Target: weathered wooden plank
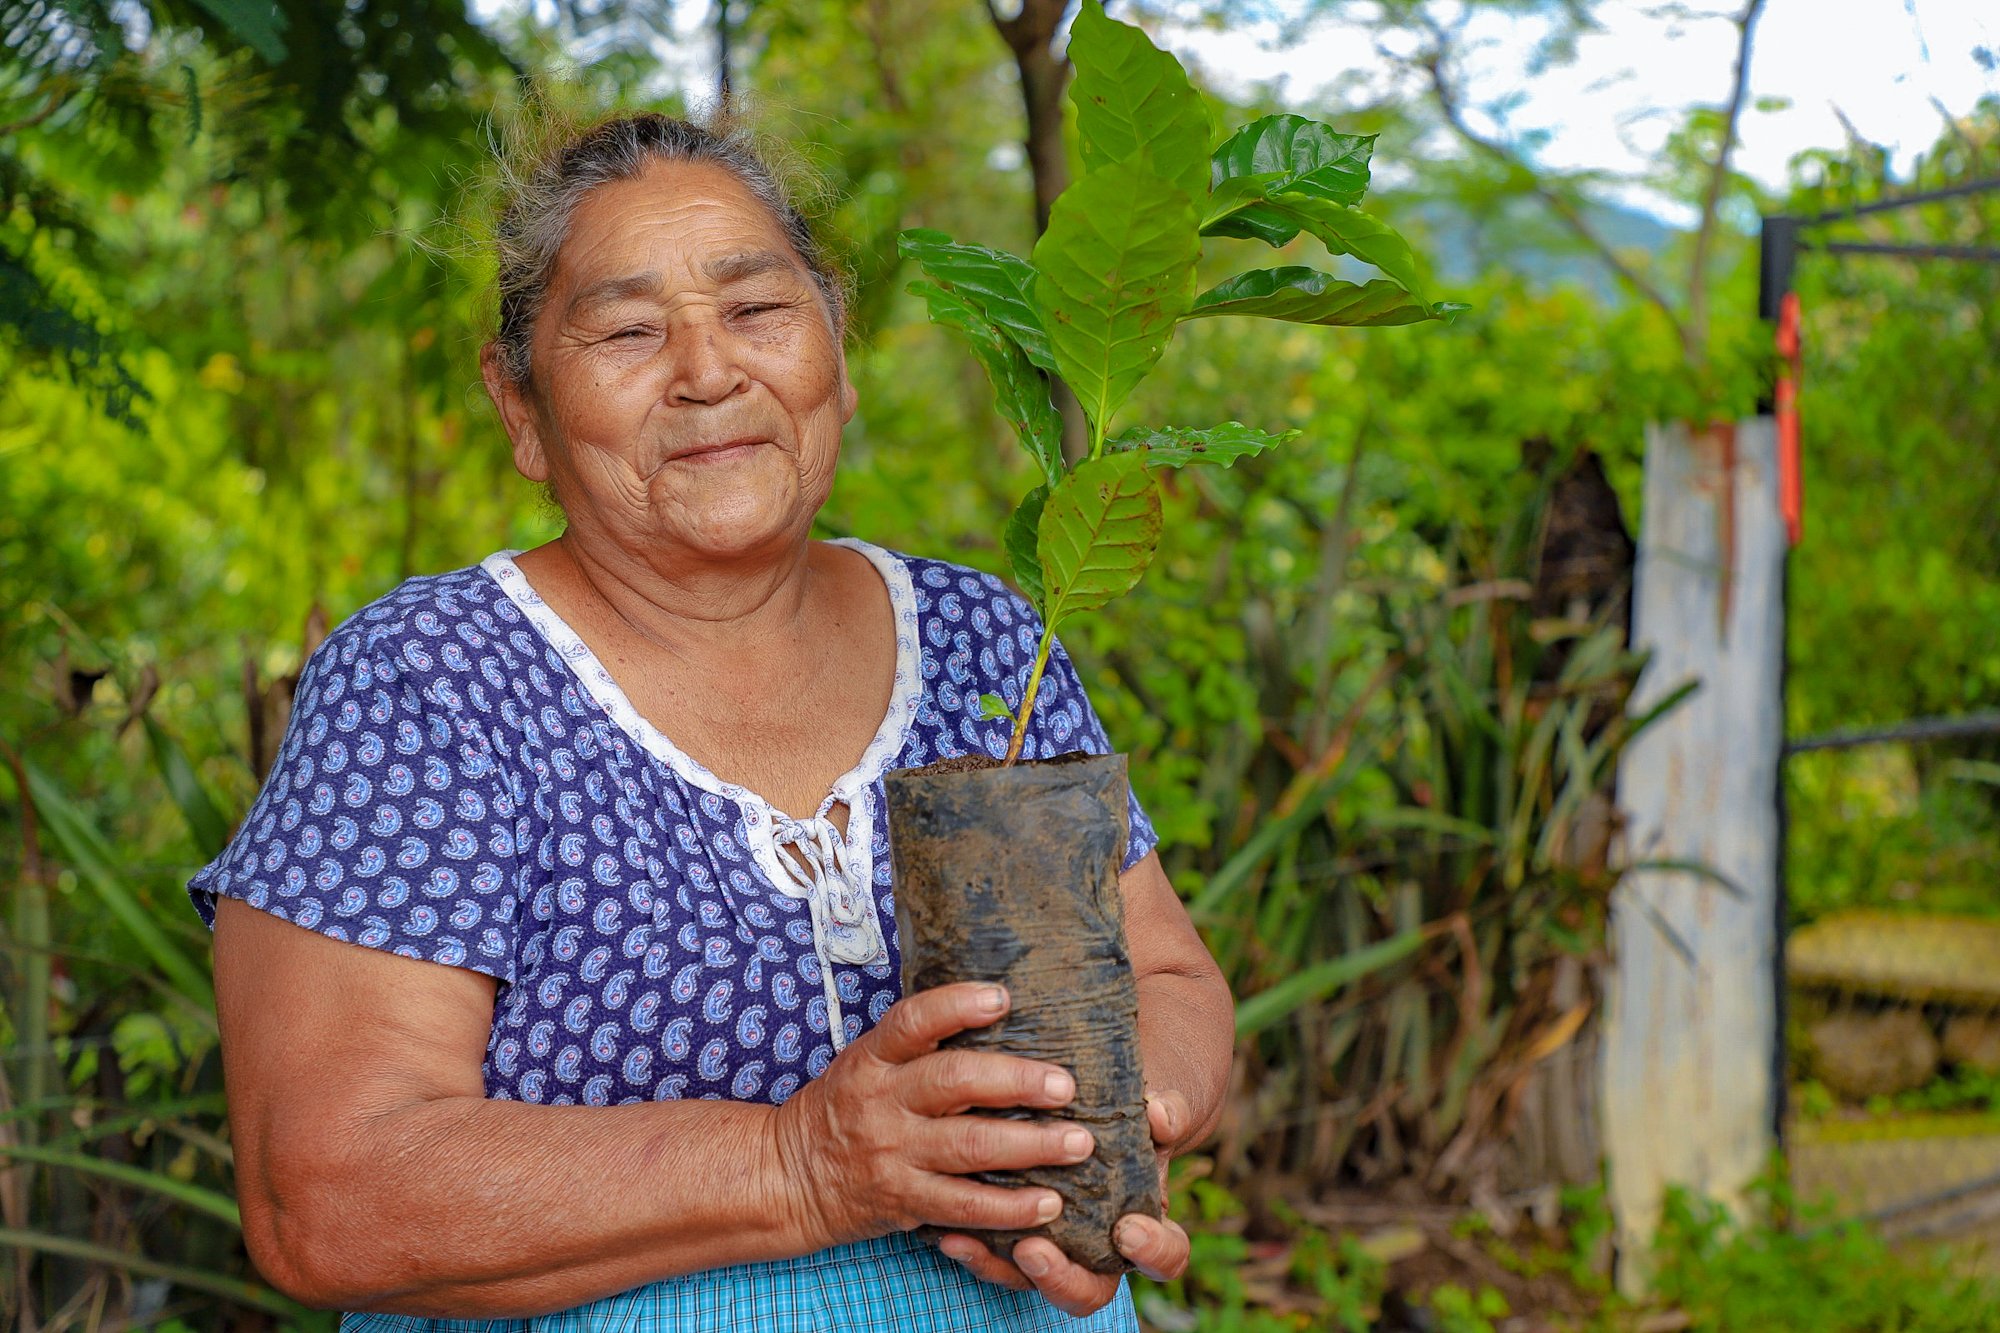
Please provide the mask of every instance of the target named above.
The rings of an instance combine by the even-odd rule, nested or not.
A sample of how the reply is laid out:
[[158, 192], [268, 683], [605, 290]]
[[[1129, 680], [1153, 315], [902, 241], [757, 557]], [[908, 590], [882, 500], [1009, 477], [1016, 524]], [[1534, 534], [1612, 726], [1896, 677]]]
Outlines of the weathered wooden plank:
[[2000, 920], [1871, 911], [1855, 911], [1828, 917], [1795, 931], [1787, 943], [1787, 970], [1791, 983], [1928, 1003], [1954, 1004], [1988, 1010], [2000, 1005]]
[[[1629, 870], [1612, 895], [1610, 974], [1602, 1062], [1602, 1104], [1611, 1202], [1618, 1229], [1621, 1286], [1636, 1292], [1647, 1282], [1651, 1240], [1666, 1189], [1676, 1183], [1738, 1207], [1774, 1147], [1778, 827], [1776, 792], [1782, 741], [1781, 690], [1785, 532], [1777, 501], [1776, 434], [1769, 417], [1700, 433], [1677, 427], [1649, 429], [1634, 608], [1634, 639], [1653, 654], [1632, 703], [1640, 710], [1692, 677], [1701, 689], [1625, 751], [1618, 774]], [[1661, 863], [1705, 867], [1707, 872], [1661, 868]]]
[[[1836, 1200], [1839, 1217], [1884, 1214], [1885, 1230], [1895, 1233], [1934, 1225], [1959, 1213], [1968, 1199], [1958, 1196], [1964, 1189], [2000, 1172], [2000, 1135], [1991, 1117], [1958, 1115], [1925, 1117], [1852, 1126], [1840, 1123], [1798, 1126], [1787, 1148], [1793, 1186], [1803, 1201]], [[1990, 1202], [1995, 1190], [1974, 1189], [1973, 1196]]]

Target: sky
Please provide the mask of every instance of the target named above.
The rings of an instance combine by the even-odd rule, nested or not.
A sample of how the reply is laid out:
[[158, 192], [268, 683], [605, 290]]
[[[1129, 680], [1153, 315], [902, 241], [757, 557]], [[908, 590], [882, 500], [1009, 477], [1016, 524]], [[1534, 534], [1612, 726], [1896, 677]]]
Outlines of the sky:
[[[1936, 141], [1944, 126], [1936, 101], [1956, 116], [1969, 111], [1982, 96], [2000, 96], [2000, 68], [1983, 69], [1974, 49], [1982, 48], [2000, 62], [2000, 0], [1769, 0], [1755, 32], [1750, 81], [1751, 98], [1784, 101], [1783, 109], [1747, 112], [1733, 165], [1766, 185], [1781, 185], [1792, 156], [1810, 148], [1841, 149], [1847, 142], [1842, 113], [1863, 137], [1890, 150], [1899, 168]], [[1526, 56], [1536, 36], [1530, 25], [1502, 19], [1475, 28], [1480, 45], [1466, 65], [1476, 103], [1525, 93], [1508, 115], [1508, 129], [1549, 133], [1538, 159], [1546, 166], [1640, 173], [1689, 104], [1722, 104], [1729, 89], [1735, 30], [1724, 18], [1683, 20], [1659, 16], [1660, 5], [1618, 0], [1599, 9], [1604, 30], [1581, 40], [1575, 63], [1526, 79]], [[1305, 113], [1344, 78], [1369, 89], [1387, 83], [1389, 65], [1356, 28], [1324, 25], [1288, 49], [1275, 48], [1276, 23], [1217, 33], [1190, 26], [1167, 34], [1168, 44], [1217, 88], [1239, 90], [1272, 82]], [[1721, 16], [1735, 5], [1695, 5], [1686, 8]], [[1275, 12], [1303, 7], [1289, 0], [1277, 0]]]
[[[1890, 150], [1899, 169], [1936, 140], [1944, 127], [1939, 107], [1962, 116], [1983, 96], [2000, 96], [2000, 0], [1768, 0], [1756, 32], [1749, 85], [1752, 99], [1783, 107], [1746, 112], [1734, 166], [1767, 185], [1780, 186], [1793, 155], [1811, 148], [1841, 149], [1848, 143], [1843, 114], [1861, 136]], [[1466, 65], [1474, 104], [1519, 95], [1504, 129], [1548, 134], [1537, 156], [1542, 165], [1639, 175], [1689, 105], [1722, 103], [1729, 89], [1734, 30], [1722, 17], [1736, 0], [1690, 0], [1671, 6], [1652, 0], [1609, 0], [1597, 8], [1603, 30], [1582, 39], [1576, 62], [1529, 77], [1526, 60], [1537, 34], [1531, 23], [1489, 16], [1471, 30], [1477, 43]], [[1329, 113], [1362, 90], [1387, 86], [1392, 67], [1355, 26], [1321, 22], [1290, 44], [1282, 41], [1283, 19], [1306, 12], [1312, 0], [1263, 0], [1248, 7], [1277, 17], [1223, 31], [1195, 22], [1163, 25], [1154, 35], [1215, 89], [1240, 95], [1267, 85], [1302, 114]], [[682, 0], [671, 8], [676, 37], [661, 52], [685, 71], [686, 87], [706, 91], [714, 76], [708, 0]], [[1626, 202], [1679, 222], [1686, 211], [1638, 184], [1612, 191]], [[1144, 0], [1147, 11], [1198, 14], [1204, 0]], [[548, 0], [472, 0], [481, 15]], [[1694, 18], [1668, 17], [1668, 8], [1695, 12]], [[1128, 6], [1112, 0], [1114, 16]]]

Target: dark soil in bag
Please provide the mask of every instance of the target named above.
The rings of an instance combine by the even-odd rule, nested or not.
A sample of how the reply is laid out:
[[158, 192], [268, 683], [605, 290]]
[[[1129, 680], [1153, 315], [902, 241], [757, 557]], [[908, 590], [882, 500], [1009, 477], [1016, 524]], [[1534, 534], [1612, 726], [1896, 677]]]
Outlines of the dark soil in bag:
[[[1112, 1241], [1112, 1228], [1124, 1213], [1160, 1214], [1156, 1159], [1147, 1123], [1137, 1025], [1137, 998], [1125, 935], [1118, 879], [1127, 837], [1127, 784], [1125, 756], [1076, 754], [1003, 768], [992, 760], [962, 759], [888, 774], [886, 785], [905, 994], [965, 980], [1002, 982], [1013, 997], [1009, 1011], [998, 1023], [957, 1034], [946, 1046], [995, 1051], [1056, 1063], [1074, 1074], [1078, 1096], [1060, 1115], [1088, 1127], [1096, 1138], [1094, 1155], [1081, 1164], [979, 1175], [993, 1184], [1051, 1187], [1064, 1197], [1064, 1211], [1054, 1222], [1033, 1231], [974, 1233], [1004, 1256], [1024, 1235], [1045, 1234], [1075, 1261], [1101, 1274], [1129, 1268]], [[1049, 1113], [1013, 1108], [989, 1114], [1029, 1119]]]

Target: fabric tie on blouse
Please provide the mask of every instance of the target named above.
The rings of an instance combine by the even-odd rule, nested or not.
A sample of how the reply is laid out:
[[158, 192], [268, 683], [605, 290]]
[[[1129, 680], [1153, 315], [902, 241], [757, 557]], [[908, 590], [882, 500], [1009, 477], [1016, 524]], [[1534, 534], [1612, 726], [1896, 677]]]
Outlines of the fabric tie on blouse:
[[[775, 858], [787, 879], [777, 886], [790, 897], [804, 898], [809, 905], [815, 949], [827, 1004], [831, 1043], [837, 1053], [846, 1042], [833, 964], [863, 966], [886, 961], [886, 950], [872, 894], [858, 881], [841, 832], [823, 813], [802, 821], [778, 815], [773, 821], [773, 840], [780, 852]], [[785, 847], [797, 848], [798, 856], [785, 853]]]

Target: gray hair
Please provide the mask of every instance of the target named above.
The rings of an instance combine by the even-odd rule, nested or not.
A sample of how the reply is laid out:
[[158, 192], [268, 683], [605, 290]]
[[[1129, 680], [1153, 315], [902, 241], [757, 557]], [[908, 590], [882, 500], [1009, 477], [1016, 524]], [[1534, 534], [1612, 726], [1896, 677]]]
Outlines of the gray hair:
[[517, 151], [497, 149], [498, 182], [503, 203], [494, 233], [499, 307], [495, 347], [502, 370], [516, 385], [527, 388], [531, 381], [530, 352], [534, 326], [545, 304], [548, 287], [577, 209], [591, 191], [604, 184], [633, 179], [655, 161], [710, 164], [727, 171], [766, 207], [810, 272], [827, 305], [836, 336], [844, 336], [848, 304], [847, 277], [817, 237], [747, 127], [718, 120], [709, 126], [654, 112], [627, 112], [548, 136]]

